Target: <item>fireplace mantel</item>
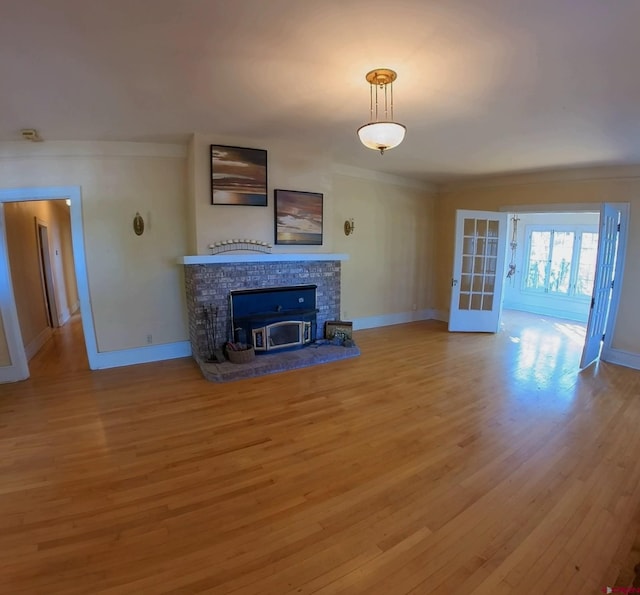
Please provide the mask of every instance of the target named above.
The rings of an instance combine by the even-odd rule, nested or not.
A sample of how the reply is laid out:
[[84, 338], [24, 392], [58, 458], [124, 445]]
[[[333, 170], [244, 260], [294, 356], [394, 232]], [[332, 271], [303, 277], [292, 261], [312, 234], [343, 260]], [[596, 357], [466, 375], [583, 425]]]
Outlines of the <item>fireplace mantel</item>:
[[177, 260], [178, 264], [186, 265], [207, 264], [253, 263], [284, 262], [327, 261], [344, 261], [349, 259], [349, 254], [333, 253], [272, 253], [268, 254], [260, 253], [249, 253], [245, 254], [230, 254], [181, 256]]

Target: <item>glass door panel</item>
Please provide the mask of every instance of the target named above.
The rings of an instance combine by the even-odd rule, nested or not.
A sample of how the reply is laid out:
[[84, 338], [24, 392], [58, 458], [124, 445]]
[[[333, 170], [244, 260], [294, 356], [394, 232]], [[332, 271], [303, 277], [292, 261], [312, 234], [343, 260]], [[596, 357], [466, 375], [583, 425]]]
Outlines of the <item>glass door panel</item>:
[[[481, 212], [465, 211], [458, 211], [456, 234], [456, 257], [455, 261], [450, 322], [450, 330], [475, 330], [496, 332], [499, 318], [501, 284], [497, 283], [499, 266], [504, 266], [504, 256], [506, 248], [506, 214], [482, 212], [482, 216], [475, 216]], [[467, 312], [468, 324], [462, 324], [463, 328], [457, 328], [455, 312]]]

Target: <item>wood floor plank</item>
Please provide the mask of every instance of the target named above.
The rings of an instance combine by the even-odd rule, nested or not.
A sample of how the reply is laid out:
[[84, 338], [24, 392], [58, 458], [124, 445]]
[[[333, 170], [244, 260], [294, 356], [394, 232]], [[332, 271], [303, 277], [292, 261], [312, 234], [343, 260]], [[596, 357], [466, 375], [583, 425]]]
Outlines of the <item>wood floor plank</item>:
[[89, 372], [78, 318], [57, 332], [30, 364], [32, 377], [26, 382], [0, 386], [0, 582], [7, 593], [153, 593], [274, 594], [401, 594], [594, 593], [631, 575], [640, 524], [640, 372], [604, 363], [579, 371], [581, 325], [508, 312], [500, 334], [449, 334], [441, 323], [430, 321], [356, 332], [362, 355], [356, 359], [227, 384], [209, 384], [191, 359]]

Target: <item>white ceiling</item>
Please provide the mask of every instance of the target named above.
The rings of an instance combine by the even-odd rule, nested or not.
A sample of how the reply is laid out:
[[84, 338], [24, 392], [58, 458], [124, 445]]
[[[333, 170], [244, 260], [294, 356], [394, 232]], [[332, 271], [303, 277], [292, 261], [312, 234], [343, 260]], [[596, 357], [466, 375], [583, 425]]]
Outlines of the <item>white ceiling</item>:
[[[230, 136], [313, 142], [319, 149], [331, 149], [337, 162], [432, 181], [548, 168], [640, 163], [640, 78], [636, 61], [640, 55], [640, 0], [19, 0], [0, 0], [0, 141], [17, 140], [22, 127], [36, 127], [45, 140], [115, 140], [184, 142], [192, 131]], [[394, 87], [396, 119], [408, 127], [405, 143], [382, 156], [360, 145], [355, 130], [368, 119], [369, 89], [363, 75], [374, 67], [391, 67], [399, 73]]]

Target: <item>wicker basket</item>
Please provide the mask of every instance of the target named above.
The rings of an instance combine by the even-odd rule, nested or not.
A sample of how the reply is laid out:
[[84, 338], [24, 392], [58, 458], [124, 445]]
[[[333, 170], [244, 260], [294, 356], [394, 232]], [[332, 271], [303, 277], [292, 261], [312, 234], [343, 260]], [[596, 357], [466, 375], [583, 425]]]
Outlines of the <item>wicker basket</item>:
[[236, 351], [229, 349], [227, 351], [227, 355], [230, 362], [238, 364], [243, 363], [247, 363], [253, 361], [255, 357], [255, 352], [252, 346], [247, 349]]

